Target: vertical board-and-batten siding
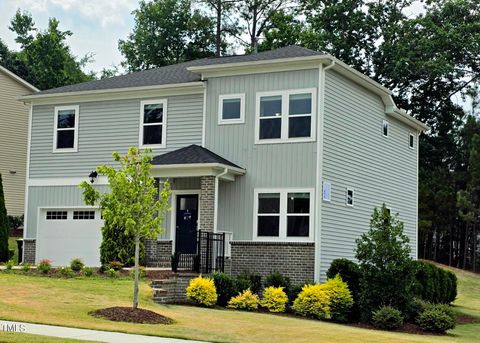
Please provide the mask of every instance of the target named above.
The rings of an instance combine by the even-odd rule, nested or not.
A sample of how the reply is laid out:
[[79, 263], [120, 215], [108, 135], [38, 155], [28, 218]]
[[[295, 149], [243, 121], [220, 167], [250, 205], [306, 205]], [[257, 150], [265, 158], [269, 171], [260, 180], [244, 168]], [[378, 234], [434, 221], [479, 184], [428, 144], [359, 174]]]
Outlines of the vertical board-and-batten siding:
[[[405, 223], [405, 232], [411, 240], [412, 256], [416, 256], [417, 166], [417, 136], [415, 130], [385, 114], [384, 105], [379, 97], [331, 70], [326, 75], [324, 132], [323, 149], [323, 180], [331, 182], [331, 202], [322, 202], [321, 213], [321, 277], [325, 278], [325, 273], [333, 259], [345, 257], [354, 258], [355, 240], [368, 230], [370, 218], [374, 207], [380, 207], [384, 203], [391, 209], [392, 213], [399, 213], [399, 219]], [[347, 207], [345, 203], [346, 186], [354, 189], [354, 207]], [[382, 120], [390, 122], [388, 138], [382, 135]], [[415, 135], [414, 149], [409, 148], [409, 132]]]
[[0, 72], [0, 173], [2, 176], [3, 186], [7, 211], [9, 215], [22, 215], [24, 212], [24, 201], [25, 189], [28, 131], [28, 126], [29, 106], [18, 100], [18, 97], [33, 92], [1, 71]]
[[[279, 188], [286, 187], [315, 188], [316, 160], [316, 142], [303, 143], [255, 144], [255, 106], [257, 92], [311, 88], [319, 88], [318, 69], [303, 70], [213, 78], [208, 78], [208, 85], [206, 115], [206, 147], [223, 157], [246, 169], [246, 175], [237, 177], [234, 182], [220, 182], [218, 205], [218, 230], [234, 231], [233, 240], [251, 240], [253, 232], [253, 204], [254, 188]], [[218, 125], [218, 110], [219, 94], [245, 93], [245, 123], [241, 124]]]
[[[86, 177], [90, 171], [98, 165], [112, 162], [112, 152], [117, 151], [124, 154], [130, 146], [139, 146], [140, 98], [130, 100], [121, 100], [75, 103], [71, 105], [79, 105], [79, 119], [78, 152], [66, 153], [53, 153], [54, 111], [54, 105], [37, 105], [33, 107], [32, 136], [30, 171], [30, 178], [81, 177]], [[170, 96], [166, 97], [161, 95], [152, 99], [168, 99], [167, 110], [167, 137], [165, 149], [154, 149], [153, 154], [160, 154], [193, 144], [201, 144], [202, 138], [203, 108], [203, 94], [193, 94], [194, 95]]]

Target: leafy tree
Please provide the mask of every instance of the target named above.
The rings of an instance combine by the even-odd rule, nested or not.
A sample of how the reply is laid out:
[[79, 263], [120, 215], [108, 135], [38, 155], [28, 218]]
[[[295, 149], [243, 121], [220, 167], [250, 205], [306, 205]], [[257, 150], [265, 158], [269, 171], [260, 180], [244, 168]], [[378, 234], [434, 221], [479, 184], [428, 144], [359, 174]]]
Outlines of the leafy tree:
[[0, 173], [0, 262], [7, 262], [9, 259], [8, 239], [9, 233], [9, 227], [8, 222], [7, 211], [5, 206], [5, 202], [3, 188], [2, 177]]
[[404, 225], [395, 216], [391, 216], [384, 204], [381, 209], [375, 208], [370, 223], [370, 230], [357, 239], [356, 256], [358, 260], [361, 273], [360, 292], [360, 307], [363, 320], [369, 320], [373, 311], [383, 306], [390, 306], [404, 311], [412, 300], [411, 286], [413, 282], [413, 274], [408, 237], [403, 232]]
[[239, 33], [238, 26], [238, 21], [233, 18], [232, 13], [234, 8], [235, 0], [203, 0], [204, 3], [213, 10], [214, 14], [215, 22], [215, 56], [220, 57], [225, 50], [227, 45], [226, 40], [226, 35], [234, 35]]
[[126, 40], [119, 40], [119, 50], [127, 60], [121, 64], [131, 71], [135, 71], [168, 65], [194, 58], [213, 56], [215, 51], [214, 21], [197, 11], [191, 12], [191, 0], [156, 0], [149, 2], [142, 0], [139, 4], [139, 9], [133, 11], [135, 22], [135, 27]]
[[160, 226], [163, 221], [165, 213], [169, 210], [170, 187], [166, 181], [157, 201], [158, 191], [155, 185], [155, 181], [150, 172], [151, 167], [149, 149], [142, 154], [137, 148], [131, 147], [126, 155], [122, 156], [114, 151], [113, 155], [114, 159], [121, 166], [118, 170], [111, 166], [104, 165], [97, 167], [98, 173], [107, 176], [111, 190], [102, 194], [91, 184], [85, 181], [79, 185], [83, 190], [84, 202], [88, 205], [98, 205], [106, 222], [116, 227], [124, 228], [125, 236], [129, 235], [134, 238], [135, 246], [135, 268], [134, 287], [133, 308], [138, 308], [138, 289], [139, 273], [140, 241], [144, 239], [155, 239], [162, 230]]
[[288, 12], [284, 10], [279, 10], [272, 15], [270, 22], [266, 25], [264, 33], [264, 38], [258, 45], [258, 51], [267, 51], [291, 45], [299, 45], [303, 43], [305, 33], [304, 24], [298, 17], [297, 11], [292, 11]]

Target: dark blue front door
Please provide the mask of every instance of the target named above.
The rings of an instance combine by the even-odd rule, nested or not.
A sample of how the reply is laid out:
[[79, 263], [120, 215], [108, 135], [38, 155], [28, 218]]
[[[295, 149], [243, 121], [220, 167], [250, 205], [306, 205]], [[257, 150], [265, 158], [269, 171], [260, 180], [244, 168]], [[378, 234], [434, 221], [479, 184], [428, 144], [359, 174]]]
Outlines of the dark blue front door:
[[198, 195], [193, 194], [189, 195], [177, 195], [176, 222], [176, 234], [175, 251], [184, 254], [195, 254], [197, 247], [197, 230], [198, 208]]

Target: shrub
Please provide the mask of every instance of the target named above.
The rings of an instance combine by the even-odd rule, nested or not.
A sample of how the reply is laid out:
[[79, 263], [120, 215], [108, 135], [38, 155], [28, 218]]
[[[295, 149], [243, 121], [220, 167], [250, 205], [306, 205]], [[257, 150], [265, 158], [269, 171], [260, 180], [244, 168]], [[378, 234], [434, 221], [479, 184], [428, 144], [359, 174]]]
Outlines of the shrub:
[[298, 296], [302, 290], [302, 289], [306, 284], [304, 285], [295, 285], [290, 287], [287, 294], [289, 300], [289, 304], [293, 304], [295, 300]]
[[331, 318], [330, 310], [329, 306], [330, 300], [328, 295], [326, 291], [322, 286], [318, 284], [308, 285], [303, 286], [302, 290], [294, 302], [292, 308], [299, 315], [311, 317], [319, 319], [327, 319]]
[[111, 278], [115, 278], [119, 276], [119, 272], [116, 270], [112, 268], [111, 268], [107, 271], [107, 275]]
[[455, 300], [457, 293], [457, 279], [455, 274], [451, 272], [438, 267], [431, 263], [424, 261], [414, 261], [412, 263], [415, 277], [413, 291], [416, 296], [426, 301], [433, 303], [442, 303], [447, 304], [452, 302]]
[[[139, 266], [139, 278], [145, 278], [146, 276], [146, 272], [145, 267], [141, 266]], [[135, 268], [132, 268], [129, 272], [129, 276], [132, 278], [136, 277], [135, 276]]]
[[275, 287], [271, 286], [265, 288], [263, 294], [263, 298], [260, 305], [266, 308], [271, 312], [275, 312], [276, 313], [285, 311], [287, 302], [288, 302], [288, 298], [286, 294], [283, 290], [283, 287]]
[[408, 319], [412, 320], [416, 320], [421, 313], [427, 308], [432, 305], [430, 303], [422, 299], [418, 298], [414, 298], [410, 304], [409, 305], [407, 315], [408, 315]]
[[123, 263], [119, 261], [115, 260], [111, 261], [110, 260], [109, 266], [108, 264], [109, 269], [114, 269], [112, 270], [118, 271], [122, 269], [123, 267]]
[[455, 327], [455, 320], [441, 309], [439, 308], [432, 307], [427, 309], [422, 313], [421, 313], [417, 320], [418, 325], [424, 330], [430, 332], [443, 333]]
[[71, 270], [77, 272], [81, 271], [84, 266], [84, 264], [80, 258], [75, 258], [71, 260], [70, 265]]
[[229, 300], [238, 293], [236, 288], [235, 279], [231, 276], [227, 274], [220, 272], [215, 272], [210, 275], [214, 281], [214, 282], [218, 297], [217, 300], [217, 304], [221, 306], [227, 306]]
[[30, 263], [24, 263], [22, 267], [22, 270], [25, 272], [29, 272], [31, 268], [31, 267]]
[[384, 204], [379, 211], [375, 207], [370, 224], [370, 230], [357, 239], [356, 255], [359, 265], [361, 274], [359, 306], [360, 306], [362, 319], [366, 321], [370, 320], [373, 311], [387, 304], [403, 312], [407, 312], [409, 303], [414, 299], [411, 290], [413, 279], [412, 260], [410, 254], [409, 238], [403, 232], [404, 225], [395, 216], [391, 216]]
[[359, 267], [356, 263], [352, 261], [344, 258], [333, 260], [326, 274], [328, 279], [334, 278], [338, 274], [344, 282], [346, 282], [351, 293], [353, 301], [353, 305], [350, 311], [349, 320], [354, 321], [359, 319], [360, 315], [359, 301], [360, 297], [360, 281], [361, 275]]
[[248, 289], [250, 289], [252, 292], [257, 294], [261, 292], [262, 288], [261, 276], [259, 275], [246, 272], [244, 272], [238, 276], [236, 280], [237, 288], [237, 292], [241, 293], [242, 292]]
[[400, 327], [403, 323], [403, 319], [402, 315], [400, 311], [392, 307], [388, 306], [384, 306], [379, 309], [375, 311], [373, 311], [372, 316], [372, 322], [374, 326], [380, 329], [387, 330], [394, 330]]
[[197, 304], [209, 307], [215, 305], [218, 297], [213, 279], [209, 278], [203, 278], [200, 274], [200, 276], [191, 280], [186, 290], [186, 294], [188, 299], [194, 300]]
[[24, 215], [18, 216], [10, 216], [9, 214], [8, 219], [9, 228], [14, 229], [19, 229], [22, 225], [23, 227], [24, 219]]
[[69, 278], [74, 276], [74, 274], [71, 268], [69, 267], [61, 267], [59, 271], [62, 276]]
[[353, 305], [353, 299], [350, 291], [349, 291], [347, 283], [343, 282], [340, 276], [338, 274], [333, 278], [330, 279], [325, 283], [320, 286], [324, 289], [328, 296], [330, 301], [329, 306], [332, 319], [336, 321], [343, 322], [348, 321], [348, 317], [350, 313], [351, 309]]
[[281, 287], [288, 293], [291, 287], [290, 279], [279, 272], [275, 271], [267, 277], [265, 281], [265, 288], [270, 287]]
[[238, 295], [230, 299], [227, 306], [228, 308], [244, 310], [255, 310], [258, 308], [259, 300], [258, 295], [254, 294], [249, 288]]
[[90, 267], [84, 266], [82, 270], [84, 275], [88, 277], [92, 276], [93, 274], [93, 269]]
[[14, 265], [15, 265], [14, 261], [13, 260], [9, 260], [6, 264], [6, 270], [12, 270]]
[[48, 274], [51, 269], [51, 261], [47, 259], [44, 259], [40, 261], [37, 267], [37, 268], [40, 272], [44, 274]]

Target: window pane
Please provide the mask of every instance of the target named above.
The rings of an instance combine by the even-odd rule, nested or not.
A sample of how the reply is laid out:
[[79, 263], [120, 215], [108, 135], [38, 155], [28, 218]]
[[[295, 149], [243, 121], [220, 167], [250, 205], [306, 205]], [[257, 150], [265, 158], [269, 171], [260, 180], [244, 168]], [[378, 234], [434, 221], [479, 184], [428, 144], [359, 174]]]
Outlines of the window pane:
[[411, 135], [409, 137], [409, 146], [413, 148], [414, 146], [414, 137], [415, 136]]
[[287, 221], [287, 236], [290, 237], [308, 237], [309, 235], [309, 216], [288, 216]]
[[310, 137], [311, 135], [311, 116], [307, 116], [303, 117], [290, 117], [289, 120], [289, 138], [302, 137]]
[[143, 144], [147, 145], [152, 144], [161, 144], [162, 142], [162, 125], [152, 125], [150, 126], [144, 126], [143, 131]]
[[280, 194], [278, 193], [262, 193], [258, 195], [258, 213], [279, 213], [280, 211]]
[[257, 235], [260, 236], [279, 236], [279, 216], [258, 216], [258, 230]]
[[163, 121], [163, 104], [148, 104], [144, 105], [144, 123], [162, 123]]
[[240, 119], [240, 115], [241, 99], [237, 98], [238, 99], [224, 99], [223, 102], [223, 108], [222, 119], [228, 120], [229, 119]]
[[287, 209], [288, 213], [309, 213], [310, 211], [310, 194], [308, 193], [288, 193], [287, 205]]
[[305, 94], [298, 94], [290, 95], [289, 100], [289, 114], [291, 115], [302, 114], [311, 114], [312, 112], [312, 106], [311, 95], [312, 94], [309, 93]]
[[59, 128], [74, 128], [75, 126], [75, 111], [73, 110], [60, 110], [61, 111], [58, 111], [57, 121], [58, 119], [57, 126]]
[[388, 122], [384, 121], [383, 124], [383, 134], [384, 136], [388, 136], [388, 129], [389, 125]]
[[261, 97], [260, 100], [260, 117], [277, 116], [281, 116], [282, 108], [282, 97], [280, 96], [267, 96], [265, 97]]
[[181, 211], [192, 210], [197, 210], [197, 198], [187, 198], [184, 197], [180, 198], [180, 209]]
[[74, 147], [74, 130], [64, 130], [60, 131], [57, 131], [57, 149], [72, 148]]
[[259, 139], [269, 139], [280, 138], [281, 136], [281, 118], [275, 118], [273, 119], [260, 119]]
[[353, 205], [354, 203], [354, 194], [353, 190], [347, 190], [347, 200], [346, 198], [347, 205]]

